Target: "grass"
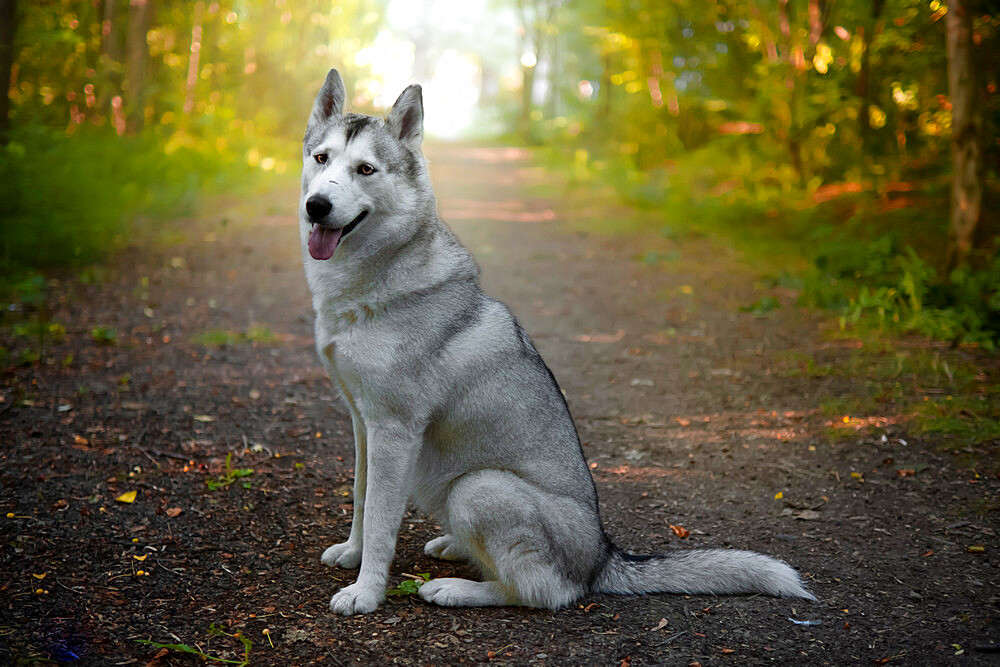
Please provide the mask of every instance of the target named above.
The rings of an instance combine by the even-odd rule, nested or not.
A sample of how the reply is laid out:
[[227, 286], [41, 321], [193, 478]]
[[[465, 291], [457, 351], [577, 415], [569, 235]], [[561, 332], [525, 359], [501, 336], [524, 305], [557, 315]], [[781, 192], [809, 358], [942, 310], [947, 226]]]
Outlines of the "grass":
[[281, 336], [273, 332], [268, 326], [257, 324], [250, 327], [244, 332], [221, 329], [208, 329], [198, 333], [191, 338], [193, 343], [207, 347], [236, 346], [246, 344], [273, 344], [281, 341]]
[[225, 631], [225, 627], [212, 623], [208, 630], [210, 637], [228, 637], [237, 639], [242, 643], [243, 655], [241, 659], [233, 660], [210, 654], [199, 648], [182, 643], [170, 644], [159, 643], [148, 640], [135, 640], [139, 643], [152, 646], [152, 647], [196, 656], [202, 660], [226, 664], [232, 664], [244, 667], [250, 664], [250, 655], [253, 643], [239, 631], [231, 634]]

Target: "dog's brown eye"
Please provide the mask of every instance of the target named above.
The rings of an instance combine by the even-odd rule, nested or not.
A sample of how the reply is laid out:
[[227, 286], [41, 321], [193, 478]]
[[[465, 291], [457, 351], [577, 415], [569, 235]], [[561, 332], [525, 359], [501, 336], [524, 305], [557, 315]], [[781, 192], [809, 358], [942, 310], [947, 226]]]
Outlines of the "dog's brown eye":
[[372, 175], [376, 171], [374, 167], [369, 164], [365, 163], [358, 166], [357, 173], [368, 176]]
[[320, 164], [325, 164], [328, 160], [328, 155], [326, 154], [321, 153], [314, 156], [315, 161]]

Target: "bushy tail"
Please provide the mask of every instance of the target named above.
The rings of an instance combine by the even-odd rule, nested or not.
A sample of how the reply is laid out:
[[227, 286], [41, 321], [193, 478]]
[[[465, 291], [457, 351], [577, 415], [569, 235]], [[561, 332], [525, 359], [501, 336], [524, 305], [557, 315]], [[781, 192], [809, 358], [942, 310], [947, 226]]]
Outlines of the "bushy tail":
[[798, 575], [787, 563], [752, 551], [720, 549], [679, 551], [659, 556], [634, 556], [615, 548], [606, 565], [596, 579], [593, 588], [594, 592], [628, 594], [663, 592], [687, 594], [713, 594], [762, 593], [778, 597], [797, 597], [816, 601], [815, 597], [805, 589]]

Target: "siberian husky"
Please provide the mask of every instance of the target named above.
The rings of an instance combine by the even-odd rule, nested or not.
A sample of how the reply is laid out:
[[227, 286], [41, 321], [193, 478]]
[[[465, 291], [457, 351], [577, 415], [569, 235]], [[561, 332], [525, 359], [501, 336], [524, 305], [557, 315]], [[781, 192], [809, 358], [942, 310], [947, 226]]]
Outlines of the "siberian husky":
[[428, 542], [424, 552], [438, 558], [468, 560], [481, 570], [484, 581], [440, 577], [423, 584], [418, 593], [424, 600], [446, 606], [520, 605], [558, 609], [589, 593], [754, 593], [814, 599], [788, 564], [754, 552], [735, 550], [683, 550], [655, 556], [634, 556], [613, 545], [602, 528], [595, 489], [569, 409], [554, 378], [528, 336], [504, 305], [482, 292], [477, 264], [439, 217], [422, 151], [423, 111], [420, 86], [405, 88], [385, 119], [344, 112], [345, 88], [339, 73], [331, 69], [314, 104], [304, 139], [299, 228], [306, 273], [315, 312], [315, 339], [320, 358], [352, 414], [356, 456], [353, 521], [348, 539], [325, 550], [320, 560], [327, 565], [361, 569], [356, 582], [339, 590], [330, 601], [331, 611], [347, 615], [373, 612], [383, 600], [398, 531], [409, 498], [444, 526], [444, 534]]

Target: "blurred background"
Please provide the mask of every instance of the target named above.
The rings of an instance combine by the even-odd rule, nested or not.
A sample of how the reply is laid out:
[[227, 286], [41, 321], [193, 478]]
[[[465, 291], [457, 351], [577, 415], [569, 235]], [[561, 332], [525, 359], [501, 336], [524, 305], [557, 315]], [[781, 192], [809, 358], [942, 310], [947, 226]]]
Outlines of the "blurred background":
[[1, 0], [0, 5], [0, 75], [11, 83], [0, 105], [0, 213], [3, 225], [0, 269], [10, 282], [40, 272], [107, 261], [136, 234], [136, 221], [184, 216], [205, 195], [293, 183], [300, 168], [300, 141], [309, 107], [329, 67], [339, 68], [348, 86], [352, 111], [383, 114], [408, 82], [424, 85], [427, 135], [439, 140], [525, 145], [567, 192], [611, 191], [628, 204], [655, 211], [665, 234], [693, 232], [726, 236], [746, 251], [776, 258], [775, 283], [798, 290], [802, 303], [837, 309], [843, 319], [877, 316], [945, 340], [993, 346], [1000, 328], [1000, 264], [997, 260], [998, 64], [1000, 17], [996, 3], [930, 0], [345, 0], [341, 1]]

